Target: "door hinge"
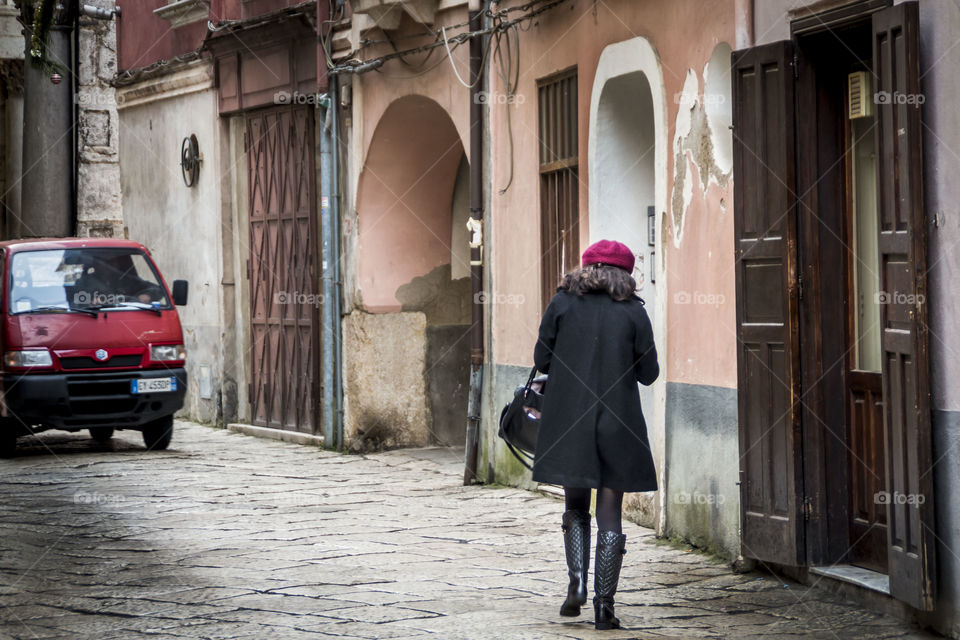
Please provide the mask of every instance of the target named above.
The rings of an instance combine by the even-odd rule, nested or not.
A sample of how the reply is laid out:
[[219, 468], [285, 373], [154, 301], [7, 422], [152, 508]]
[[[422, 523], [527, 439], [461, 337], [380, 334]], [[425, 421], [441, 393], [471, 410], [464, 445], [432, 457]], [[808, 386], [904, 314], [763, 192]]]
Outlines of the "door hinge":
[[800, 272], [797, 279], [798, 297], [799, 301], [803, 299], [804, 289], [803, 276]]
[[799, 78], [799, 57], [797, 53], [794, 52], [792, 62], [794, 79]]
[[804, 521], [808, 521], [811, 519], [813, 510], [812, 498], [808, 496], [803, 498], [802, 505], [802, 509]]

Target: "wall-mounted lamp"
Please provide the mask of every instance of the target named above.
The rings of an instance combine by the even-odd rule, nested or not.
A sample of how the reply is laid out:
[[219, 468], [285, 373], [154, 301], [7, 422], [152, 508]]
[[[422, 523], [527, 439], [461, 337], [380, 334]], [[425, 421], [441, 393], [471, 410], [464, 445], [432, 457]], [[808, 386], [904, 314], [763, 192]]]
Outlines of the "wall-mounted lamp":
[[181, 147], [181, 169], [184, 182], [187, 187], [193, 187], [198, 177], [200, 165], [203, 159], [202, 155], [199, 150], [198, 140], [195, 134], [192, 134], [188, 137], [184, 138]]

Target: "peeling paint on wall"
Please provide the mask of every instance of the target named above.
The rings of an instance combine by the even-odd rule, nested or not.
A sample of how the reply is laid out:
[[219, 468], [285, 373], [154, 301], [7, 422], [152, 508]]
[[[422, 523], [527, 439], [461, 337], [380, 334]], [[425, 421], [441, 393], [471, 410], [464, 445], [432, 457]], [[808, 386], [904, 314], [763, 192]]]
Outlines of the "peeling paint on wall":
[[[733, 172], [726, 154], [726, 137], [730, 136], [729, 129], [724, 130], [728, 116], [729, 91], [722, 91], [722, 74], [715, 72], [711, 76], [709, 62], [704, 70], [705, 88], [701, 94], [699, 78], [693, 69], [688, 69], [682, 91], [674, 97], [678, 107], [675, 125], [674, 148], [674, 178], [671, 204], [673, 245], [679, 247], [682, 238], [685, 217], [693, 197], [694, 181], [701, 197], [705, 199], [707, 190], [711, 183], [715, 183], [721, 188], [726, 188]], [[724, 49], [729, 49], [728, 45], [719, 45], [711, 59], [715, 69]]]

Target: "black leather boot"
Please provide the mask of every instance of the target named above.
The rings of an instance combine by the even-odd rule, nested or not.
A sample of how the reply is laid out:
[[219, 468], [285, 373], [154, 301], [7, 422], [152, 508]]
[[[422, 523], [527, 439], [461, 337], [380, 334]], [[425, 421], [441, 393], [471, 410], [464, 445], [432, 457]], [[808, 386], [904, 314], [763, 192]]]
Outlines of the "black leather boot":
[[593, 601], [595, 612], [595, 629], [600, 630], [616, 629], [620, 628], [620, 623], [614, 614], [614, 596], [617, 589], [625, 547], [626, 536], [612, 531], [598, 531], [595, 565], [595, 596]]
[[564, 513], [562, 518], [566, 559], [570, 579], [567, 597], [560, 610], [560, 615], [570, 617], [579, 616], [582, 606], [587, 602], [587, 587], [590, 552], [590, 515], [588, 511], [569, 510]]

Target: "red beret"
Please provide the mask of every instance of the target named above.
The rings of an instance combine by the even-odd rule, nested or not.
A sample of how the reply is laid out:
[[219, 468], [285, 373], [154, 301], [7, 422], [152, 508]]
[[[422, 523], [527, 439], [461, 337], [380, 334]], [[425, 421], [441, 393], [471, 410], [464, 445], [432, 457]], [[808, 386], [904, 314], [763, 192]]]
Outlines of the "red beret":
[[618, 267], [632, 273], [635, 262], [635, 257], [631, 250], [624, 244], [616, 241], [606, 240], [601, 240], [587, 247], [582, 256], [582, 266], [585, 267], [594, 264], [601, 263]]

